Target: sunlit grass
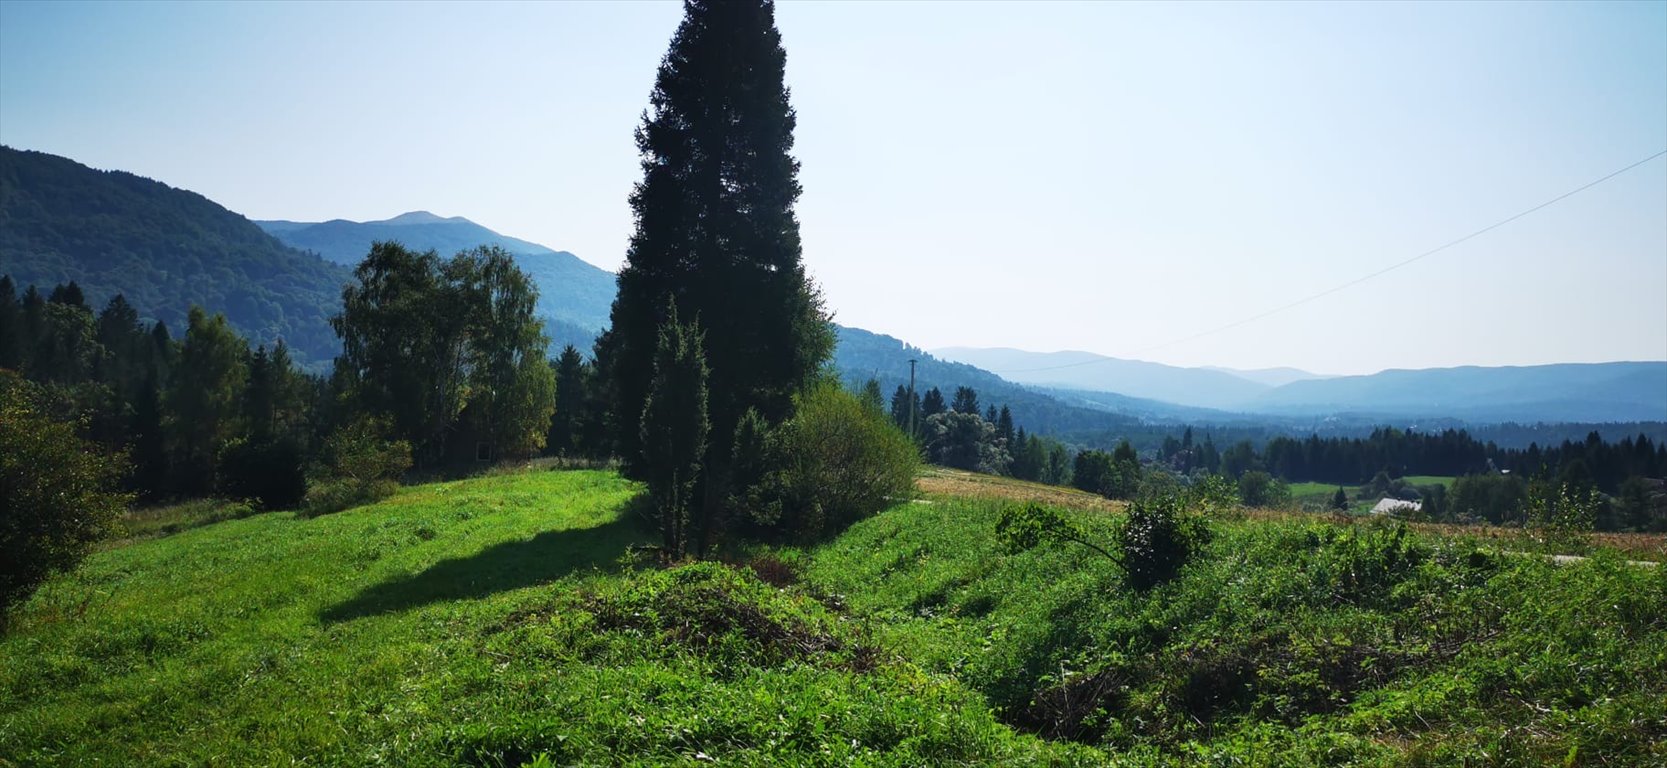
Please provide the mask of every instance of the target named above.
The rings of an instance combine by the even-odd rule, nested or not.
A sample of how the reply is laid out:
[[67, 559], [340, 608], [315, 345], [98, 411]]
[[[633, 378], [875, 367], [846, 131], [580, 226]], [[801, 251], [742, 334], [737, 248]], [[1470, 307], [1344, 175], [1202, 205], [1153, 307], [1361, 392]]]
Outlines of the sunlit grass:
[[[211, 503], [150, 514], [147, 534], [96, 553], [77, 572], [54, 579], [21, 610], [0, 645], [0, 765], [520, 765], [545, 755], [551, 764], [1192, 764], [1459, 764], [1463, 762], [1649, 764], [1667, 759], [1667, 615], [1667, 569], [1631, 566], [1598, 541], [1591, 560], [1562, 566], [1459, 531], [1415, 528], [1406, 568], [1396, 564], [1386, 524], [1271, 512], [1215, 522], [1216, 539], [1177, 581], [1144, 594], [1127, 589], [1116, 563], [1078, 546], [1006, 554], [992, 534], [1002, 504], [1070, 492], [942, 472], [926, 503], [903, 502], [819, 547], [748, 549], [779, 589], [754, 579], [752, 568], [705, 565], [668, 570], [630, 562], [629, 546], [654, 538], [640, 527], [640, 487], [610, 472], [532, 470], [408, 488], [378, 504], [309, 520], [281, 511], [207, 522], [238, 511]], [[1068, 506], [1090, 534], [1109, 538], [1122, 516], [1093, 501]]]

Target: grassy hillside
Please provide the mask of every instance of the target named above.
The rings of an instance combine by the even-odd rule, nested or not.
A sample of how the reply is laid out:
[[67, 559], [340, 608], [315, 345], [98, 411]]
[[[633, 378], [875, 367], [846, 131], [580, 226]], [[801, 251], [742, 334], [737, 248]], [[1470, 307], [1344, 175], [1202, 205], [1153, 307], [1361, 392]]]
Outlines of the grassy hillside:
[[[415, 487], [374, 506], [310, 520], [279, 512], [220, 521], [200, 507], [181, 512], [199, 527], [140, 521], [141, 537], [111, 547], [39, 592], [0, 643], [0, 764], [275, 764], [303, 757], [322, 765], [519, 765], [545, 753], [553, 764], [1206, 764], [1658, 764], [1667, 758], [1667, 568], [1634, 567], [1608, 551], [1569, 566], [1488, 547], [1482, 541], [1289, 517], [1218, 521], [1206, 555], [1177, 581], [1143, 594], [1124, 588], [1118, 566], [1079, 547], [1004, 554], [991, 535], [1000, 505], [1028, 488], [950, 472], [927, 478], [928, 498], [898, 505], [818, 548], [751, 551], [747, 567], [708, 564], [665, 570], [626, 564], [639, 488], [610, 473], [538, 471]], [[1066, 494], [1055, 499], [1092, 530], [1107, 535], [1118, 508]]]
[[325, 765], [517, 765], [542, 751], [562, 763], [684, 762], [703, 754], [739, 764], [773, 765], [785, 759], [908, 764], [1018, 760], [1073, 753], [1073, 748], [1015, 735], [992, 718], [979, 696], [945, 676], [927, 674], [871, 643], [833, 609], [801, 592], [781, 592], [721, 566], [626, 575], [617, 561], [640, 536], [628, 506], [639, 488], [607, 472], [530, 473], [416, 487], [375, 506], [310, 520], [272, 512], [112, 548], [40, 591], [0, 647], [0, 765], [287, 764], [294, 755]]

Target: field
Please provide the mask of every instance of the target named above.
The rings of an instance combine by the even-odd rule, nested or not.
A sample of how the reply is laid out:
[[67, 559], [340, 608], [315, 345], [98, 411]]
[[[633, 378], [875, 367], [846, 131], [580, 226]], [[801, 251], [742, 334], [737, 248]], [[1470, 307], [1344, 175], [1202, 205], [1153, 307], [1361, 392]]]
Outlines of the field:
[[663, 570], [633, 559], [630, 544], [651, 538], [639, 527], [640, 488], [606, 471], [533, 471], [412, 487], [379, 504], [319, 518], [192, 509], [178, 527], [151, 516], [144, 533], [93, 555], [77, 572], [51, 581], [20, 613], [0, 645], [0, 765], [266, 765], [779, 764], [1660, 765], [1667, 757], [1667, 568], [1635, 567], [1602, 545], [1573, 565], [1514, 555], [1479, 538], [1259, 513], [1213, 522], [1214, 540], [1179, 580], [1143, 593], [1124, 587], [1119, 566], [1079, 546], [1006, 554], [992, 534], [1002, 503], [1045, 492], [1094, 535], [1109, 537], [1120, 513], [1090, 497], [956, 472], [924, 477], [925, 499], [900, 504], [818, 547], [755, 547], [715, 562]]

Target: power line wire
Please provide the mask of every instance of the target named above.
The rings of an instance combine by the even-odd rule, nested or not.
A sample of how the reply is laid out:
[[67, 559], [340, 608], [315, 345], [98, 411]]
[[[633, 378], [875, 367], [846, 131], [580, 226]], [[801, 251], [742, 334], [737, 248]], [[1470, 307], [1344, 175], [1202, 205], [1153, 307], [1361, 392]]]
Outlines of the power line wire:
[[[1548, 207], [1667, 154], [1667, 150], [1662, 150], [1586, 184], [1442, 245], [1353, 280], [1267, 311], [1188, 336], [1133, 351], [1128, 354], [1135, 355], [1184, 343], [1235, 328], [1296, 307], [1352, 287], [1458, 245]], [[992, 370], [998, 374], [1038, 372], [1078, 367], [1114, 361], [1119, 358], [1102, 357], [1090, 360], [1053, 366], [1024, 369]]]

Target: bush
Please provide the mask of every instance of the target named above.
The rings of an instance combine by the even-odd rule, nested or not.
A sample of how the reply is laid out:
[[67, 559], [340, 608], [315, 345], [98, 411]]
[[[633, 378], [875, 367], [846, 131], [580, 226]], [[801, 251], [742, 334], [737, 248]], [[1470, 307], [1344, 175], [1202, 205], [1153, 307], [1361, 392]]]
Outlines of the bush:
[[1258, 471], [1249, 471], [1240, 476], [1239, 481], [1240, 501], [1247, 507], [1274, 507], [1284, 505], [1290, 501], [1289, 487], [1266, 472]]
[[1127, 515], [1117, 530], [1117, 546], [1118, 558], [1132, 586], [1144, 590], [1168, 581], [1178, 575], [1181, 569], [1208, 541], [1209, 531], [1202, 518], [1187, 513], [1184, 500], [1171, 494], [1139, 499], [1130, 504]]
[[10, 372], [0, 371], [0, 612], [25, 599], [51, 574], [73, 568], [117, 523], [129, 497], [114, 490], [123, 474], [122, 461], [100, 452], [97, 447], [77, 437], [73, 425], [48, 419], [38, 411], [36, 389]]
[[307, 495], [307, 482], [303, 465], [303, 453], [298, 442], [290, 438], [266, 440], [238, 440], [227, 445], [221, 452], [219, 480], [221, 493], [230, 498], [251, 500], [264, 510], [291, 509], [299, 506]]
[[339, 429], [326, 440], [317, 479], [307, 494], [302, 511], [307, 516], [326, 514], [372, 502], [392, 495], [398, 487], [397, 478], [411, 466], [411, 451], [408, 442], [385, 440], [386, 425], [378, 420], [361, 418]]
[[796, 397], [795, 415], [768, 434], [768, 462], [772, 469], [760, 486], [743, 492], [753, 522], [784, 536], [806, 541], [829, 536], [909, 495], [921, 461], [913, 443], [889, 419], [866, 408], [860, 400], [835, 383], [823, 383]]

